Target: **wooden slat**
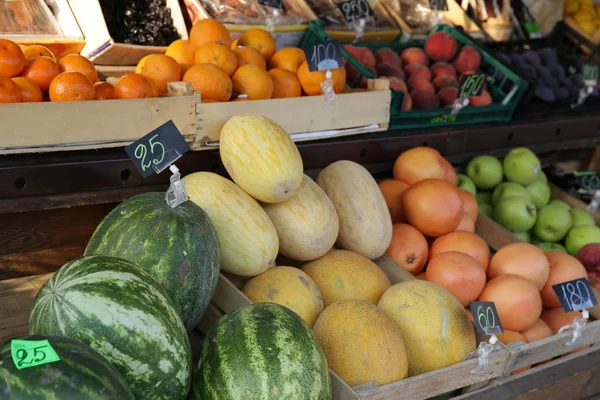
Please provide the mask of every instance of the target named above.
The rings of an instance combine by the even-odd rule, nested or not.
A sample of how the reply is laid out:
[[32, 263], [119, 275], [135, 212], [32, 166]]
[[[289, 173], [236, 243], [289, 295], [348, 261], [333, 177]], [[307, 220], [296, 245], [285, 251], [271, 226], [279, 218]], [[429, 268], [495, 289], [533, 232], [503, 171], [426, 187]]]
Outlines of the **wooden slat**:
[[507, 245], [520, 241], [516, 236], [498, 224], [488, 217], [480, 213], [475, 224], [475, 233], [482, 237], [493, 250], [498, 250]]
[[28, 327], [30, 308], [38, 291], [43, 285], [53, 274], [45, 274], [41, 275], [4, 281], [0, 281], [0, 343], [12, 338], [26, 335], [30, 332]]

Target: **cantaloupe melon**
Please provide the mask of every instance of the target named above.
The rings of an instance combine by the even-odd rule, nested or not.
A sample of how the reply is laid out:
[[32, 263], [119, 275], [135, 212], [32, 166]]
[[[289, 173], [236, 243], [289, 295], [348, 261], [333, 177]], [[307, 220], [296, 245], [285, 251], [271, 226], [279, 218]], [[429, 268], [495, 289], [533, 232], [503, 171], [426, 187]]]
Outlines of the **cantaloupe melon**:
[[476, 341], [474, 328], [465, 310], [457, 298], [441, 287], [433, 283], [416, 279], [395, 284], [388, 289], [379, 302], [378, 306], [397, 323], [401, 330], [406, 348], [408, 359], [410, 376], [418, 375], [452, 365], [464, 360], [465, 356], [476, 349]]
[[273, 204], [264, 204], [263, 207], [273, 223], [278, 233], [280, 246], [280, 253], [292, 259], [302, 261], [309, 261], [320, 257], [330, 250], [337, 238], [339, 229], [339, 222], [334, 205], [320, 187], [309, 177], [304, 175], [300, 186], [291, 198], [284, 202]]
[[317, 286], [307, 274], [297, 268], [286, 266], [278, 266], [269, 269], [261, 274], [247, 281], [243, 287], [243, 293], [255, 303], [264, 302], [273, 302], [288, 307], [306, 321], [311, 327], [323, 309], [323, 301], [319, 290]]
[[361, 254], [370, 259], [375, 259], [382, 256], [391, 243], [392, 233], [392, 223], [390, 214], [384, 198], [371, 174], [362, 166], [354, 162], [343, 160], [329, 165], [317, 176], [317, 183], [325, 192], [334, 203], [340, 223], [339, 235], [336, 244], [341, 248]]
[[232, 274], [243, 276], [255, 276], [274, 266], [279, 246], [279, 242], [276, 230], [268, 216], [256, 201], [232, 182], [216, 174], [208, 172], [197, 172], [183, 178], [188, 196], [207, 213], [217, 232], [221, 253], [221, 269]]
[[383, 385], [403, 379], [407, 376], [408, 369], [406, 352], [400, 328], [387, 315], [372, 304], [359, 300], [345, 300], [333, 304], [324, 310], [315, 323], [313, 331], [324, 351], [330, 368], [351, 387], [373, 381]]
[[323, 256], [302, 266], [302, 270], [317, 284], [322, 295], [325, 307], [335, 302], [346, 299], [360, 299], [376, 305], [385, 291], [390, 287], [391, 283], [383, 271], [374, 263], [362, 255], [345, 250], [332, 250]]
[[259, 115], [249, 114], [240, 114], [229, 119], [222, 128], [220, 138], [220, 153], [223, 164], [235, 183], [257, 200], [268, 203], [276, 203], [284, 201], [290, 198], [301, 184], [303, 172], [303, 162], [297, 147], [283, 128], [270, 119]]

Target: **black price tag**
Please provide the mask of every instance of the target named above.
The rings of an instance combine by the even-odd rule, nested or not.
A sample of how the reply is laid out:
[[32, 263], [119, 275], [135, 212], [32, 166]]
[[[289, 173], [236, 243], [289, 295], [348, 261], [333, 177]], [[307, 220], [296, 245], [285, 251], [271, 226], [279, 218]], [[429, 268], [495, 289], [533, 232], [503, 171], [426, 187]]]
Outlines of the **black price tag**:
[[566, 312], [579, 311], [590, 308], [599, 303], [597, 301], [586, 278], [578, 279], [554, 285], [553, 288], [563, 307]]
[[459, 85], [459, 94], [458, 98], [469, 98], [478, 96], [482, 93], [485, 82], [485, 74], [478, 74], [474, 74], [464, 75], [461, 79]]
[[598, 65], [592, 64], [585, 64], [583, 68], [583, 74], [584, 84], [587, 86], [596, 86], [598, 81], [599, 70]]
[[478, 332], [488, 335], [496, 334], [500, 334], [504, 332], [503, 328], [494, 303], [492, 302], [471, 302], [469, 305], [474, 318], [475, 324]]
[[447, 0], [429, 0], [429, 8], [432, 10], [443, 11], [447, 11], [448, 9]]
[[172, 121], [169, 121], [136, 141], [125, 148], [128, 155], [144, 178], [154, 173], [160, 173], [190, 149], [180, 132]]
[[372, 10], [367, 0], [350, 0], [336, 4], [342, 13], [344, 18], [348, 23], [352, 23], [361, 19], [365, 19], [373, 16]]
[[257, 0], [260, 5], [285, 11], [285, 7], [283, 1], [284, 0]]
[[330, 40], [328, 41], [318, 42], [302, 46], [305, 52], [310, 72], [319, 71], [325, 71], [338, 68], [343, 67], [343, 60], [341, 52], [341, 48], [338, 42], [334, 40]]

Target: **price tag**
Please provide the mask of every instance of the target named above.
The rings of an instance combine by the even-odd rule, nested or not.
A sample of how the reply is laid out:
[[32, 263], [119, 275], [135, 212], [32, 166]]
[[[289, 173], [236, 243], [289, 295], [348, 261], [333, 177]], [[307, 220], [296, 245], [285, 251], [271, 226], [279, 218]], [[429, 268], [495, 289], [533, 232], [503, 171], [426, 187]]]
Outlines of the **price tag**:
[[459, 85], [459, 94], [458, 98], [464, 99], [474, 97], [481, 95], [485, 82], [485, 74], [479, 74], [472, 74], [464, 75], [461, 79]]
[[348, 23], [352, 23], [361, 19], [365, 19], [373, 16], [372, 10], [367, 0], [350, 0], [336, 4], [342, 13], [344, 18]]
[[583, 77], [585, 86], [596, 86], [598, 81], [599, 70], [598, 65], [592, 64], [585, 64], [583, 68]]
[[257, 0], [260, 5], [285, 11], [285, 7], [283, 1], [284, 0]]
[[149, 176], [153, 173], [160, 173], [179, 158], [190, 149], [180, 132], [172, 121], [171, 120], [144, 136], [125, 148], [128, 155], [144, 178]]
[[11, 340], [11, 354], [13, 362], [18, 370], [60, 361], [59, 357], [53, 348], [47, 340], [38, 341], [20, 340]]
[[563, 307], [566, 312], [579, 311], [590, 308], [597, 304], [597, 300], [593, 294], [590, 286], [586, 278], [578, 279], [554, 285], [553, 288]]
[[429, 0], [429, 7], [431, 10], [444, 11], [448, 11], [448, 9], [447, 0]]
[[475, 324], [478, 332], [488, 335], [495, 335], [503, 333], [504, 331], [494, 303], [492, 302], [471, 302], [469, 305], [474, 318]]
[[303, 46], [307, 59], [309, 70], [310, 72], [319, 71], [324, 71], [333, 69], [343, 67], [343, 61], [341, 52], [341, 48], [338, 42], [334, 40], [318, 42]]

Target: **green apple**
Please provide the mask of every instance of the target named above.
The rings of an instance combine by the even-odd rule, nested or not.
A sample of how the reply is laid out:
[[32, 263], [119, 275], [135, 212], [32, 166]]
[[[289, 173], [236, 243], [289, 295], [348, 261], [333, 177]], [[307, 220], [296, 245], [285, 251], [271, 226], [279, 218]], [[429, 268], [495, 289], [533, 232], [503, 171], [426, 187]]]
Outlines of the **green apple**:
[[571, 209], [571, 206], [565, 202], [564, 201], [555, 199], [556, 200], [552, 200], [547, 204], [549, 205], [553, 205], [562, 207], [566, 209], [567, 211]]
[[466, 170], [466, 174], [474, 183], [477, 189], [490, 189], [496, 186], [502, 181], [503, 175], [502, 164], [497, 158], [486, 155], [474, 157], [468, 164]]
[[492, 204], [492, 192], [482, 191], [478, 191], [476, 195], [476, 198], [477, 202], [480, 206], [483, 204]]
[[593, 243], [600, 243], [600, 228], [594, 225], [585, 225], [581, 226], [573, 227], [568, 233], [565, 240], [565, 246], [569, 254], [576, 256], [581, 248], [588, 244]]
[[595, 221], [593, 215], [584, 209], [576, 208], [571, 208], [570, 212], [573, 222], [573, 227], [578, 226], [591, 225], [595, 225]]
[[522, 241], [524, 242], [531, 243], [531, 236], [530, 232], [514, 232], [513, 234], [517, 237]]
[[526, 186], [526, 188], [530, 195], [531, 199], [538, 209], [540, 209], [546, 205], [547, 205], [550, 200], [551, 192], [548, 184], [539, 179]]
[[493, 219], [498, 223], [507, 229], [513, 232], [525, 232], [530, 230], [536, 223], [537, 209], [531, 200], [525, 197], [519, 196], [511, 196], [507, 197], [501, 198], [496, 205], [493, 211]]
[[557, 243], [540, 242], [535, 245], [540, 249], [545, 252], [556, 251], [567, 253], [566, 249], [562, 245]]
[[471, 179], [467, 176], [463, 174], [457, 174], [457, 187], [459, 187], [469, 192], [475, 196], [477, 195], [477, 189], [475, 185]]
[[546, 174], [542, 171], [541, 170], [538, 180], [545, 182], [543, 183], [548, 183], [548, 180]]
[[496, 205], [501, 198], [518, 196], [523, 197], [530, 199], [530, 195], [526, 188], [518, 184], [511, 182], [503, 182], [497, 186], [493, 192], [492, 199], [492, 205]]
[[521, 185], [526, 186], [538, 179], [542, 171], [540, 161], [536, 155], [530, 150], [524, 147], [520, 147], [511, 150], [505, 157], [502, 164], [506, 180], [517, 183]]
[[493, 213], [493, 209], [491, 205], [492, 204], [484, 203], [483, 204], [479, 204], [479, 213], [491, 218]]
[[557, 242], [564, 238], [572, 227], [572, 220], [570, 212], [561, 207], [554, 205], [547, 205], [539, 210], [538, 213], [537, 220], [533, 229], [535, 236], [544, 242]]

